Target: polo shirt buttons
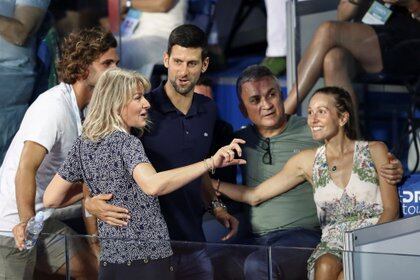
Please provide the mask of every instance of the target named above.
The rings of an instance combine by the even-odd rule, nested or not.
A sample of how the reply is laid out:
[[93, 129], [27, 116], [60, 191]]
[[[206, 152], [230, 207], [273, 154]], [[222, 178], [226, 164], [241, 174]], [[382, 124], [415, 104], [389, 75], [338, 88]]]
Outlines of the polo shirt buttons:
[[173, 266], [169, 266], [171, 267], [169, 268], [172, 273], [174, 270]]
[[131, 266], [131, 261], [129, 261], [131, 260], [127, 261], [127, 266]]
[[146, 264], [150, 261], [148, 259], [144, 259], [144, 263]]
[[103, 265], [104, 267], [107, 266], [107, 262], [103, 262]]

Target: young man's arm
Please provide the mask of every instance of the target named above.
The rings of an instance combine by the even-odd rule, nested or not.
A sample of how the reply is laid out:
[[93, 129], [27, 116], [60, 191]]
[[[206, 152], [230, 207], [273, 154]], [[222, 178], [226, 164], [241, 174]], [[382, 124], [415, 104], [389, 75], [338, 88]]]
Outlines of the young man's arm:
[[15, 179], [16, 195], [17, 207], [19, 215], [20, 223], [13, 228], [13, 232], [16, 244], [19, 249], [23, 249], [24, 245], [26, 225], [29, 219], [35, 215], [36, 176], [36, 174], [47, 153], [47, 149], [40, 144], [30, 141], [25, 141]]

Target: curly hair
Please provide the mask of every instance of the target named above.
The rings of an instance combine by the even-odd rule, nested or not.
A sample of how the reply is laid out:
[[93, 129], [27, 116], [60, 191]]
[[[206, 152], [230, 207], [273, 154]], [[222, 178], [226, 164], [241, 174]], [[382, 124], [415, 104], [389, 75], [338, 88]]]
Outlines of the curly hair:
[[61, 45], [61, 57], [57, 63], [57, 70], [61, 81], [70, 84], [74, 84], [79, 79], [85, 76], [89, 65], [107, 51], [112, 48], [117, 48], [117, 42], [112, 33], [96, 28], [92, 28], [90, 29], [85, 29], [69, 34], [63, 41]]

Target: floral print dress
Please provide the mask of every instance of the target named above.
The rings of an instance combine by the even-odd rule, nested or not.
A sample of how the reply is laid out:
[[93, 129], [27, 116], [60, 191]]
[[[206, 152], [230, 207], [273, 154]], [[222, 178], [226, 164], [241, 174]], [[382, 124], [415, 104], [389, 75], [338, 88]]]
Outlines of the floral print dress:
[[326, 158], [326, 146], [324, 145], [318, 148], [315, 157], [313, 168], [314, 199], [317, 209], [317, 213], [322, 230], [321, 242], [314, 251], [308, 261], [308, 268], [309, 278], [313, 280], [315, 260], [324, 254], [329, 253], [334, 255], [341, 259], [342, 255], [344, 236], [344, 232], [376, 224], [383, 210], [378, 177], [369, 149], [369, 144], [365, 141], [356, 141], [354, 149], [352, 172], [348, 184], [344, 189], [336, 185], [331, 178]]

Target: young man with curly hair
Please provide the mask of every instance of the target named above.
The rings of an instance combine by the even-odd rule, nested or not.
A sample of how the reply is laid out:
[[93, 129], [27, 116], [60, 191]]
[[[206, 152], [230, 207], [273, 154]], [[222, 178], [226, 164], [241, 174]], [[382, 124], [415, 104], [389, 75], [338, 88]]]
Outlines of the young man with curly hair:
[[[41, 238], [33, 249], [24, 251], [25, 231], [28, 220], [39, 211], [43, 210], [42, 199], [43, 192], [65, 158], [74, 141], [81, 132], [82, 111], [89, 103], [93, 88], [99, 77], [105, 70], [116, 66], [119, 60], [116, 50], [117, 42], [111, 33], [95, 29], [89, 29], [70, 34], [62, 43], [62, 56], [57, 68], [62, 82], [39, 96], [26, 112], [19, 130], [12, 141], [0, 170], [0, 260], [0, 278], [13, 279], [32, 279], [35, 268], [45, 273], [65, 275], [66, 270], [65, 263], [64, 241], [62, 237], [50, 235]], [[70, 254], [70, 273], [74, 279], [92, 279], [96, 277], [97, 271], [96, 258], [79, 242], [70, 240], [68, 246]], [[50, 218], [45, 221], [43, 232], [59, 234], [71, 234], [72, 230], [57, 220]], [[81, 186], [75, 186], [75, 190], [80, 191]]]

